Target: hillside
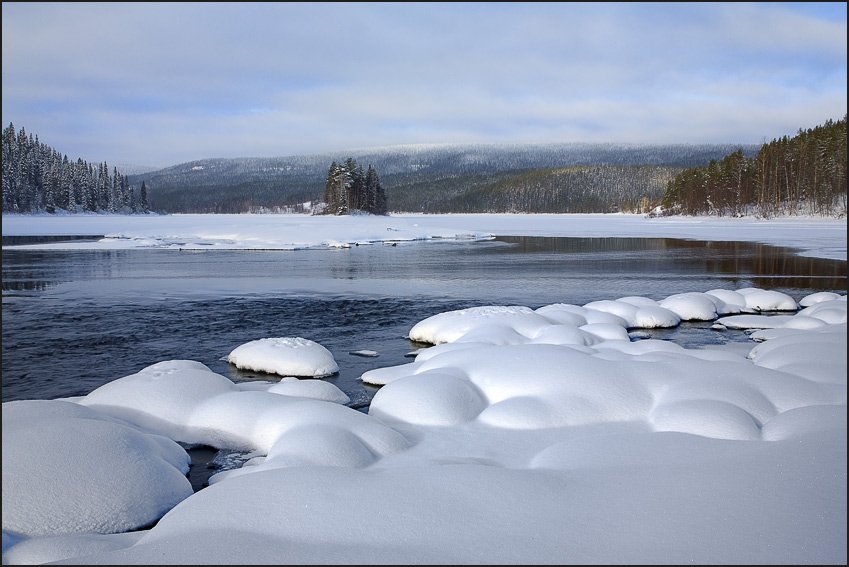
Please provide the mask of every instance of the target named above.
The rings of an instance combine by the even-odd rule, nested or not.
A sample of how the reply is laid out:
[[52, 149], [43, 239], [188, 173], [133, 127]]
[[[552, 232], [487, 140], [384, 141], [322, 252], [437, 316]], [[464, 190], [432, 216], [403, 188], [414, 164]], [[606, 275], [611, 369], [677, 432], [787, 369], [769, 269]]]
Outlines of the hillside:
[[755, 156], [747, 156], [739, 151], [732, 153], [720, 160], [712, 160], [707, 164], [682, 171], [670, 182], [658, 210], [661, 214], [674, 215], [760, 216], [768, 218], [777, 215], [795, 215], [799, 214], [844, 217], [847, 210], [847, 119], [845, 114], [841, 120], [829, 120], [813, 128], [800, 129], [794, 137], [785, 136], [762, 146]]
[[162, 212], [230, 213], [266, 210], [302, 210], [301, 204], [318, 201], [323, 194], [328, 168], [333, 161], [341, 162], [350, 156], [363, 165], [373, 165], [380, 175], [390, 212], [608, 212], [626, 207], [635, 200], [655, 201], [663, 196], [668, 181], [685, 168], [699, 166], [739, 149], [747, 155], [755, 155], [757, 146], [719, 145], [550, 144], [502, 146], [491, 145], [465, 146], [439, 145], [401, 146], [327, 154], [265, 158], [204, 159], [129, 177], [133, 185], [147, 184], [151, 209]]

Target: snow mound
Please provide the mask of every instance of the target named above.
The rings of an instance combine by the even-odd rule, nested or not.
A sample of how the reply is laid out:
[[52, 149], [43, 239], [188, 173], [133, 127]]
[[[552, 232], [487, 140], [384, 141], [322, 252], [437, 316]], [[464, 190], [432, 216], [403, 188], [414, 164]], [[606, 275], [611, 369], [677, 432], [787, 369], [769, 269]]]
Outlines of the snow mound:
[[313, 379], [299, 379], [295, 377], [283, 377], [280, 382], [269, 387], [267, 391], [273, 393], [283, 395], [316, 399], [344, 404], [350, 403], [350, 398], [339, 388], [333, 384], [323, 380]]
[[139, 529], [157, 520], [176, 505], [194, 493], [185, 475], [189, 469], [189, 455], [175, 441], [159, 435], [149, 434], [84, 406], [61, 400], [26, 400], [4, 403], [2, 415], [3, 479], [3, 530], [31, 536], [90, 533], [114, 533]]
[[240, 369], [257, 371], [286, 376], [319, 378], [336, 374], [339, 368], [331, 352], [321, 345], [311, 340], [299, 337], [275, 337], [255, 340], [239, 346], [229, 353], [227, 360]]

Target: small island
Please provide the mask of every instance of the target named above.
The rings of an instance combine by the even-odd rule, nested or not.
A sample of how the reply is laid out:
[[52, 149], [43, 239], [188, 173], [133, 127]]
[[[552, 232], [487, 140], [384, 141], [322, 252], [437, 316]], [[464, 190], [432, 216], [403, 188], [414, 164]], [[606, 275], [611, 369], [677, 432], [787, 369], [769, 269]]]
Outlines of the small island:
[[365, 173], [361, 167], [354, 159], [349, 157], [341, 164], [333, 161], [328, 171], [325, 187], [324, 200], [324, 206], [315, 212], [319, 214], [344, 215], [362, 213], [368, 213], [378, 215], [387, 215], [386, 197], [375, 168], [370, 163]]

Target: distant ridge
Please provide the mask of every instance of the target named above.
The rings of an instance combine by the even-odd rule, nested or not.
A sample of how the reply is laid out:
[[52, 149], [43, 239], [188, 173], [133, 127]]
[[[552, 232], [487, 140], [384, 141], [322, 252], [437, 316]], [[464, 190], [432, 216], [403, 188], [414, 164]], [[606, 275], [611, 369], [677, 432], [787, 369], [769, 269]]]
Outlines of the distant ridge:
[[[652, 183], [664, 183], [669, 175], [688, 167], [701, 166], [739, 149], [747, 155], [754, 155], [760, 146], [752, 144], [671, 144], [563, 143], [559, 144], [427, 144], [398, 145], [356, 150], [265, 158], [217, 158], [196, 160], [153, 171], [130, 175], [131, 182], [137, 185], [144, 181], [149, 189], [151, 209], [163, 212], [263, 212], [287, 209], [306, 202], [317, 202], [323, 193], [328, 168], [333, 161], [341, 162], [350, 156], [365, 167], [371, 164], [379, 171], [386, 191], [390, 212], [454, 212], [454, 203], [466, 212], [486, 212], [486, 195], [477, 195], [474, 200], [463, 203], [462, 195], [475, 190], [480, 192], [482, 184], [495, 183], [509, 173], [588, 167], [619, 168], [614, 176], [625, 175], [624, 167], [652, 167], [665, 169]], [[657, 199], [666, 188], [652, 186], [641, 191], [646, 198]], [[610, 202], [603, 198], [596, 206], [605, 208]], [[597, 174], [593, 183], [603, 183], [603, 176]], [[513, 207], [503, 200], [497, 207]]]
[[164, 169], [160, 166], [152, 166], [134, 164], [120, 163], [113, 165], [126, 176], [135, 175], [148, 173]]

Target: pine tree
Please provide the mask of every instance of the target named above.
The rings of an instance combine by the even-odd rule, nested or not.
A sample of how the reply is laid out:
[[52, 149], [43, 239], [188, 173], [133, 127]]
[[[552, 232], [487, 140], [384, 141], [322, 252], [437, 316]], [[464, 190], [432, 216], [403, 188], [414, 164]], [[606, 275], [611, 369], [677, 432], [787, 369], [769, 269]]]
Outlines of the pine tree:
[[2, 212], [29, 213], [43, 211], [54, 213], [64, 209], [70, 212], [90, 211], [95, 212], [106, 210], [113, 212], [126, 211], [131, 202], [131, 192], [128, 179], [115, 169], [111, 179], [106, 163], [101, 163], [96, 171], [91, 165], [79, 158], [74, 162], [70, 162], [67, 156], [39, 141], [38, 137], [27, 133], [23, 127], [16, 133], [12, 123], [2, 131]]
[[380, 215], [385, 215], [387, 212], [387, 208], [385, 194], [379, 179], [376, 169], [370, 164], [366, 175], [365, 190], [368, 200], [365, 210], [373, 214]]
[[338, 203], [335, 215], [348, 215], [350, 212], [350, 195], [349, 191], [351, 187], [351, 175], [348, 169], [344, 167], [339, 167], [334, 180], [335, 192], [338, 197]]
[[365, 182], [365, 175], [361, 166], [353, 162], [353, 169], [349, 169], [351, 178], [351, 185], [349, 191], [349, 204], [351, 210], [367, 210], [367, 204]]
[[671, 182], [663, 199], [663, 205], [671, 214], [691, 214], [741, 215], [751, 211], [766, 218], [779, 214], [799, 214], [805, 212], [821, 214], [846, 214], [846, 116], [839, 121], [828, 120], [824, 125], [798, 132], [793, 138], [785, 136], [763, 145], [753, 159], [746, 159], [740, 149], [719, 161], [711, 161], [707, 167], [685, 169]]
[[379, 180], [376, 169], [370, 163], [365, 174], [363, 168], [354, 159], [349, 157], [341, 165], [334, 160], [329, 167], [325, 183], [324, 200], [325, 206], [323, 214], [345, 215], [357, 210], [376, 214], [386, 214], [387, 209], [385, 194]]
[[109, 201], [107, 209], [109, 213], [115, 213], [119, 211], [122, 205], [121, 201], [119, 181], [117, 171], [113, 166], [113, 174], [111, 178], [111, 182], [109, 185]]
[[132, 212], [132, 190], [129, 184], [129, 179], [125, 176], [121, 175], [121, 196], [123, 204], [124, 209]]
[[139, 199], [140, 201], [139, 206], [142, 212], [147, 213], [149, 212], [148, 191], [146, 185], [143, 180], [140, 190], [140, 195]]
[[72, 173], [69, 161], [67, 155], [63, 155], [59, 170], [59, 197], [57, 204], [62, 210], [73, 211], [75, 203], [72, 179]]
[[19, 153], [14, 125], [10, 122], [9, 126], [3, 131], [2, 146], [2, 210], [5, 212], [17, 212], [19, 203], [20, 174]]
[[327, 214], [336, 214], [339, 206], [339, 198], [335, 181], [338, 175], [339, 166], [336, 161], [333, 161], [328, 170], [325, 187], [324, 200], [326, 207], [324, 212]]
[[84, 209], [90, 212], [94, 212], [98, 210], [98, 204], [97, 177], [95, 176], [94, 169], [92, 164], [86, 164], [87, 172], [84, 172], [85, 187], [84, 196]]

